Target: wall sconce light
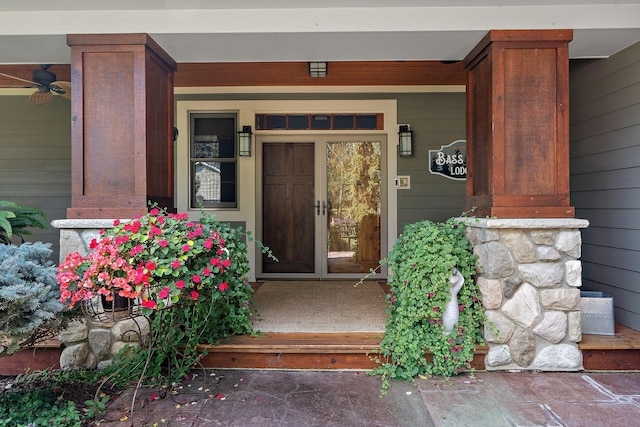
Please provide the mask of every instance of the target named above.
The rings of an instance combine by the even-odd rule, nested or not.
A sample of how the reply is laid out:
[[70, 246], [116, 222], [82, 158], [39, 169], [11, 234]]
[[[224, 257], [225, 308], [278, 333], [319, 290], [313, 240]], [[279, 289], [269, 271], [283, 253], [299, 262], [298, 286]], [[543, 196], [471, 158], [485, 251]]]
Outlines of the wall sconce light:
[[251, 157], [251, 146], [252, 130], [251, 126], [243, 126], [242, 130], [237, 132], [238, 136], [238, 144], [239, 148], [238, 152], [239, 156], [247, 157]]
[[328, 71], [328, 62], [309, 62], [309, 76], [313, 78], [323, 78], [327, 77]]
[[399, 126], [399, 156], [404, 157], [411, 157], [413, 153], [412, 152], [412, 137], [413, 131], [410, 130], [410, 125], [404, 124]]

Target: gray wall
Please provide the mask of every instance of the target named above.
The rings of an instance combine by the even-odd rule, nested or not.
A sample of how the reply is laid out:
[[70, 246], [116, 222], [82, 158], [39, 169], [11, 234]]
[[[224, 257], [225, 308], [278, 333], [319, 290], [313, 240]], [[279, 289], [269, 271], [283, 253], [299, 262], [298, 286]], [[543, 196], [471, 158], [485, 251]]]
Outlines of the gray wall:
[[640, 42], [607, 59], [572, 63], [570, 77], [571, 163], [571, 202], [576, 208], [576, 217], [590, 220], [590, 226], [583, 231], [583, 289], [606, 292], [614, 297], [616, 322], [640, 330]]
[[[0, 200], [8, 200], [26, 206], [37, 207], [45, 212], [49, 221], [56, 219], [66, 218], [66, 208], [70, 206], [71, 196], [71, 169], [70, 102], [56, 95], [51, 102], [39, 107], [31, 105], [27, 96], [0, 96]], [[33, 235], [25, 240], [50, 242], [54, 251], [51, 260], [58, 264], [59, 242], [59, 231], [51, 227], [46, 231], [35, 229]]]
[[466, 139], [465, 130], [465, 93], [428, 93], [426, 94], [405, 94], [398, 96], [398, 119], [400, 123], [409, 123], [414, 133], [414, 156], [406, 158], [398, 158], [398, 175], [409, 175], [411, 180], [411, 188], [407, 190], [398, 190], [398, 230], [400, 233], [405, 225], [425, 219], [433, 221], [443, 221], [450, 217], [461, 216], [465, 205], [466, 189], [466, 181], [453, 180], [429, 173], [429, 150], [435, 150], [454, 141]]
[[414, 134], [414, 157], [398, 158], [398, 175], [410, 175], [412, 187], [408, 190], [398, 190], [398, 232], [400, 233], [405, 225], [421, 220], [443, 221], [450, 217], [460, 216], [465, 206], [466, 188], [466, 181], [456, 181], [429, 173], [428, 150], [434, 150], [457, 140], [466, 140], [466, 131], [465, 92], [455, 93], [420, 93], [406, 94], [400, 93], [350, 94], [275, 94], [253, 95], [249, 94], [231, 95], [177, 95], [175, 100], [269, 99], [398, 99], [398, 122], [410, 124]]
[[[24, 205], [37, 207], [44, 210], [50, 220], [66, 218], [66, 210], [70, 205], [71, 196], [70, 125], [70, 102], [57, 96], [48, 104], [40, 107], [32, 106], [26, 96], [0, 96], [0, 200], [8, 200]], [[465, 93], [442, 93], [388, 94], [324, 94], [313, 97], [321, 99], [385, 99], [396, 98], [398, 102], [398, 119], [400, 123], [409, 123], [414, 131], [414, 156], [409, 158], [398, 158], [398, 175], [411, 175], [411, 189], [398, 191], [398, 231], [401, 232], [404, 225], [424, 219], [440, 221], [452, 216], [459, 216], [464, 208], [466, 182], [451, 180], [429, 173], [428, 150], [435, 149], [459, 139], [465, 139]], [[54, 262], [58, 260], [59, 232], [52, 228], [47, 231], [36, 230], [36, 235], [27, 239], [52, 243]], [[277, 99], [284, 95], [275, 94], [255, 96], [245, 94], [236, 97], [225, 95], [176, 96], [176, 99]], [[311, 95], [288, 95], [287, 99], [308, 99]]]

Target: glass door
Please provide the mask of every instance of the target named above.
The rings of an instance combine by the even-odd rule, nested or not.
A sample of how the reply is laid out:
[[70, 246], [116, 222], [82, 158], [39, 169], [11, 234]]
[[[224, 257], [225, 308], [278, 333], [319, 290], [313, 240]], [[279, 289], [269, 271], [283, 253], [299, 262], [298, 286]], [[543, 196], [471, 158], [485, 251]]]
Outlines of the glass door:
[[383, 196], [381, 158], [381, 142], [363, 140], [349, 141], [329, 141], [325, 142], [326, 152], [326, 174], [324, 179], [326, 195], [322, 209], [326, 214], [326, 227], [322, 227], [326, 236], [320, 240], [325, 244], [323, 270], [329, 275], [349, 275], [354, 274], [363, 275], [379, 265], [381, 257]]

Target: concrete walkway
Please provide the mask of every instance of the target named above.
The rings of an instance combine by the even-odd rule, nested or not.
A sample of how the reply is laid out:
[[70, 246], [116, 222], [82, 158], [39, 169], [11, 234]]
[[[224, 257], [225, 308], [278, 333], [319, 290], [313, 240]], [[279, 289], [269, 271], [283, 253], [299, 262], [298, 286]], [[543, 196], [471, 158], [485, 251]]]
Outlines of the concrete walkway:
[[428, 426], [622, 426], [640, 425], [640, 372], [592, 373], [478, 372], [474, 378], [463, 376], [446, 379], [438, 377], [417, 380], [417, 384], [394, 381], [387, 396], [379, 398], [381, 379], [362, 372], [335, 372], [256, 370], [207, 370], [188, 380], [172, 393], [164, 393], [156, 389], [143, 389], [138, 392], [133, 418], [127, 417], [133, 391], [124, 393], [107, 410], [100, 426], [296, 426], [409, 426], [413, 427]]

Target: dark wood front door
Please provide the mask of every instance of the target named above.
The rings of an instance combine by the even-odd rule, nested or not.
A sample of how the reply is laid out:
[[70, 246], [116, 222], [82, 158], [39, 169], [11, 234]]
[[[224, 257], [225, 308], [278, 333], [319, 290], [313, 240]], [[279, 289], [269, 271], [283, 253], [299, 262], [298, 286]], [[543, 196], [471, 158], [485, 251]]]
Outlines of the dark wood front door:
[[278, 263], [264, 255], [262, 269], [264, 273], [315, 273], [315, 229], [314, 186], [314, 143], [264, 143], [263, 148], [263, 201], [263, 234], [262, 241], [278, 259]]

